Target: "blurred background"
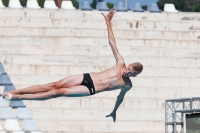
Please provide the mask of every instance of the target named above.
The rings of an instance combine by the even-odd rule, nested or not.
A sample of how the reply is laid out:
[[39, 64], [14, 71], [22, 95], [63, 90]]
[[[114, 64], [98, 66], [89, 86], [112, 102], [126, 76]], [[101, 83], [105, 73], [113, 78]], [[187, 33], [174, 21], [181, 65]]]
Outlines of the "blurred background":
[[[117, 113], [117, 122], [113, 123], [112, 119], [104, 117], [111, 112], [120, 90], [101, 93], [89, 97], [75, 98], [65, 97], [41, 101], [35, 101], [27, 100], [20, 103], [5, 102], [0, 95], [0, 131], [6, 129], [2, 129], [1, 126], [12, 128], [13, 124], [9, 126], [5, 126], [11, 119], [15, 118], [16, 125], [26, 131], [21, 121], [32, 118], [43, 133], [152, 133], [162, 133], [166, 130], [165, 127], [169, 126], [168, 133], [172, 133], [172, 129], [182, 129], [184, 122], [183, 114], [177, 114], [173, 113], [185, 107], [194, 113], [194, 107], [200, 111], [200, 99], [198, 102], [190, 97], [199, 97], [200, 91], [200, 25], [199, 26], [200, 15], [199, 11], [200, 0], [95, 0], [88, 0], [87, 6], [91, 6], [95, 9], [97, 2], [105, 1], [110, 9], [117, 2], [123, 2], [129, 9], [131, 3], [138, 2], [142, 4], [144, 10], [150, 3], [157, 3], [161, 11], [156, 8], [151, 11], [139, 12], [123, 10], [117, 12], [112, 21], [112, 25], [119, 50], [127, 64], [135, 62], [140, 62], [144, 65], [144, 69], [141, 75], [136, 78], [132, 78], [133, 83], [133, 87], [126, 95], [125, 99]], [[13, 89], [18, 89], [57, 81], [70, 75], [92, 72], [98, 72], [103, 71], [113, 66], [115, 62], [110, 46], [108, 44], [107, 27], [100, 11], [89, 8], [90, 12], [79, 9], [74, 11], [74, 7], [78, 8], [82, 0], [62, 0], [67, 6], [71, 4], [70, 9], [57, 9], [53, 0], [29, 0], [36, 3], [36, 9], [29, 9], [29, 1], [25, 0], [3, 0], [3, 4], [8, 7], [12, 2], [17, 5], [0, 9], [0, 85], [3, 77], [7, 77], [6, 84], [13, 84]], [[200, 131], [199, 127], [200, 115], [197, 116], [195, 122], [188, 118], [190, 125], [194, 125], [198, 128], [187, 128], [187, 133]], [[30, 112], [31, 116], [21, 119], [16, 113], [18, 108], [26, 107]], [[165, 99], [188, 98], [188, 102], [180, 103], [180, 101], [166, 104]], [[162, 10], [165, 3], [169, 8], [169, 3], [173, 3], [175, 7]], [[0, 86], [0, 93], [7, 91], [11, 86], [8, 87]], [[1, 64], [5, 69], [1, 77]], [[1, 104], [2, 100], [6, 104]], [[50, 2], [49, 6], [46, 2]]]
[[[144, 9], [146, 9], [148, 4], [153, 3], [157, 3], [160, 9], [163, 10], [165, 2], [166, 3], [173, 3], [175, 6], [177, 10], [185, 12], [199, 12], [200, 10], [200, 0], [89, 0], [91, 4], [91, 6], [94, 10], [96, 7], [96, 3], [99, 2], [103, 1], [107, 2], [108, 7], [111, 8], [115, 2], [123, 2], [127, 1], [128, 9], [130, 9], [130, 4], [134, 2], [140, 2]], [[74, 6], [74, 7], [78, 8], [80, 0], [71, 0]], [[26, 7], [27, 0], [20, 0], [22, 6]], [[40, 6], [43, 7], [44, 5], [44, 1], [46, 0], [37, 0]], [[7, 7], [8, 5], [9, 0], [2, 0], [4, 5]]]

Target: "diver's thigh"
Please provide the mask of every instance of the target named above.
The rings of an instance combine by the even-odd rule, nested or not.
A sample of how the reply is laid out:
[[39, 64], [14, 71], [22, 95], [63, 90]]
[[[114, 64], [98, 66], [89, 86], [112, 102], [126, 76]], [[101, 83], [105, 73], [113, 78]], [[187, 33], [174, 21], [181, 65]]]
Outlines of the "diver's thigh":
[[80, 85], [81, 86], [76, 86], [68, 88], [62, 88], [62, 93], [63, 91], [62, 96], [71, 97], [79, 97], [90, 96], [90, 92], [88, 88], [84, 86]]
[[83, 74], [78, 74], [80, 75], [73, 75], [60, 80], [60, 81], [57, 82], [56, 87], [57, 88], [69, 88], [75, 86], [77, 86], [81, 84], [83, 80]]

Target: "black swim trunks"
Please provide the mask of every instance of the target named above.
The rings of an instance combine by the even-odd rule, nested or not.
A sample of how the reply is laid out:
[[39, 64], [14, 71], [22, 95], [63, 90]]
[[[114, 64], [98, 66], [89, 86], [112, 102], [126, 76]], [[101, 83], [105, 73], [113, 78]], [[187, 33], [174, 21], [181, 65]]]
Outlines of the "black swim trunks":
[[95, 88], [93, 82], [89, 73], [83, 74], [83, 77], [84, 75], [83, 80], [81, 84], [82, 85], [86, 86], [89, 90], [91, 95], [94, 95], [95, 93]]

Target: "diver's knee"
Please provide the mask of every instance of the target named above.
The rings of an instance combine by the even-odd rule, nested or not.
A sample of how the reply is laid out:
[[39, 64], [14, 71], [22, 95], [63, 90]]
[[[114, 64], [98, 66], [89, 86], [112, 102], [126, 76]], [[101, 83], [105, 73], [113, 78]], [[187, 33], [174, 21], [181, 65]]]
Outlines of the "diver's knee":
[[63, 91], [62, 89], [53, 89], [51, 92], [51, 96], [53, 97], [57, 97], [62, 96], [64, 92]]
[[46, 85], [50, 88], [52, 89], [50, 90], [59, 89], [59, 87], [58, 82], [53, 82]]

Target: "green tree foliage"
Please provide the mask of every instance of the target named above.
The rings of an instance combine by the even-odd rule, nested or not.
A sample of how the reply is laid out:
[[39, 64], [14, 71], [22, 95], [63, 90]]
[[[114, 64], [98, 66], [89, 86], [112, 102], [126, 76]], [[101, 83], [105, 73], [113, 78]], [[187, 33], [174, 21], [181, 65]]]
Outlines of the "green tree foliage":
[[[2, 0], [2, 1], [6, 8], [7, 6], [8, 8], [9, 1], [10, 0]], [[26, 6], [27, 0], [20, 0], [21, 5], [24, 7]]]
[[112, 3], [107, 3], [108, 8], [112, 9], [110, 8], [114, 7], [114, 4]]
[[[39, 6], [43, 7], [44, 5], [45, 0], [37, 0], [39, 5]], [[9, 1], [10, 0], [2, 0], [3, 4], [7, 7], [8, 7]], [[20, 2], [22, 6], [26, 6], [27, 0], [20, 0]]]
[[38, 5], [42, 8], [44, 7], [44, 4], [45, 0], [36, 0], [38, 1]]
[[181, 11], [192, 12], [196, 11], [196, 12], [200, 10], [200, 0], [159, 0], [157, 3], [160, 9], [162, 10], [164, 9], [164, 5], [167, 3], [173, 3], [175, 5], [176, 9]]
[[[74, 7], [78, 8], [79, 4], [80, 3], [76, 0], [71, 0], [74, 6]], [[43, 8], [44, 6], [44, 4], [45, 0], [37, 0], [39, 5], [39, 6]], [[26, 6], [27, 2], [27, 0], [20, 0], [20, 2], [22, 6]], [[8, 7], [9, 1], [10, 0], [2, 0], [3, 4], [7, 7]]]
[[27, 0], [20, 0], [21, 5], [24, 7], [26, 7]]
[[[79, 6], [79, 2], [76, 0], [71, 0], [72, 3], [75, 8], [78, 8]], [[39, 5], [39, 6], [43, 8], [44, 6], [44, 4], [45, 0], [37, 0]]]
[[141, 7], [145, 10], [147, 10], [147, 6], [145, 5]]
[[93, 0], [91, 4], [91, 7], [94, 9], [96, 9], [96, 6], [97, 2], [103, 2], [103, 0]]
[[8, 7], [9, 1], [10, 0], [2, 0], [4, 6], [7, 7]]
[[78, 8], [79, 6], [79, 2], [76, 0], [71, 0], [72, 3], [75, 8]]
[[95, 0], [93, 0], [91, 4], [91, 6], [93, 9], [97, 9], [96, 8], [97, 1]]
[[194, 11], [196, 12], [200, 12], [200, 1], [195, 7]]

